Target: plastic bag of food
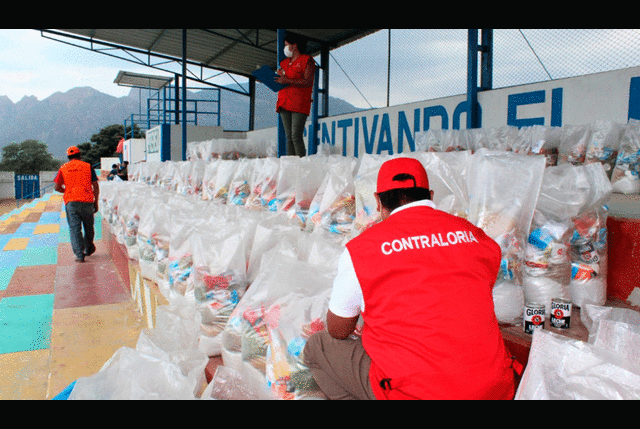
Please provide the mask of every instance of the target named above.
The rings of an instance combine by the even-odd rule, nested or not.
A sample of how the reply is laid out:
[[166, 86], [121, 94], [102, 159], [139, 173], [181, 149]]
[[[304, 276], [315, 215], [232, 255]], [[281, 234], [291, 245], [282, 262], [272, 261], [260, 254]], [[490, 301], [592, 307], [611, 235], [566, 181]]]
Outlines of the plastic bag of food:
[[314, 197], [318, 191], [327, 172], [327, 159], [325, 156], [313, 155], [311, 156], [303, 157], [298, 160], [298, 175], [295, 181], [295, 194], [296, 196], [294, 204], [288, 211], [286, 216], [302, 229], [306, 227], [310, 205]]
[[640, 194], [640, 121], [631, 118], [625, 127], [620, 142], [620, 149], [611, 178], [612, 187], [614, 192], [626, 194]]
[[233, 369], [227, 366], [219, 365], [216, 369], [211, 381], [203, 393], [201, 399], [228, 400], [258, 400], [262, 399], [264, 395], [257, 395], [252, 389], [240, 372]]
[[187, 176], [185, 194], [188, 195], [198, 197], [202, 194], [202, 184], [204, 176], [204, 171], [206, 167], [206, 163], [202, 159], [197, 159], [190, 162], [190, 168]]
[[247, 199], [250, 193], [250, 185], [253, 174], [254, 163], [246, 158], [235, 161], [237, 163], [237, 167], [229, 184], [229, 188], [227, 198], [227, 204], [239, 205], [244, 206]]
[[537, 207], [546, 217], [558, 221], [565, 220], [579, 215], [590, 208], [604, 204], [610, 198], [612, 187], [605, 173], [602, 165], [598, 163], [576, 166], [569, 164], [563, 164], [545, 169], [543, 181]]
[[307, 222], [307, 231], [327, 231], [339, 237], [343, 237], [351, 231], [352, 224], [355, 218], [355, 203], [353, 173], [358, 161], [353, 158], [338, 156], [330, 156], [328, 160], [328, 171], [321, 185], [310, 206], [309, 215], [311, 222]]
[[413, 156], [420, 160], [427, 172], [429, 179], [429, 186], [434, 192], [433, 201], [438, 209], [460, 217], [467, 218], [468, 202], [466, 184], [466, 180], [471, 159], [471, 151], [453, 151], [455, 152], [430, 154], [426, 153], [414, 153]]
[[377, 177], [381, 165], [387, 160], [392, 158], [388, 155], [383, 155], [363, 154], [354, 182], [355, 202], [355, 217], [352, 229], [351, 236], [354, 237], [381, 220], [380, 213], [377, 209], [377, 202], [374, 195], [376, 191]]
[[465, 130], [445, 129], [441, 131], [442, 135], [441, 139], [442, 145], [442, 151], [444, 152], [463, 151], [470, 150], [472, 146], [469, 140], [468, 135]]
[[562, 128], [562, 134], [560, 138], [559, 157], [558, 165], [568, 163], [574, 165], [581, 165], [585, 163], [587, 147], [591, 137], [591, 128], [589, 124], [577, 126], [567, 125]]
[[206, 214], [199, 212], [198, 207], [192, 204], [189, 211], [183, 210], [189, 206], [182, 206], [188, 201], [183, 196], [182, 200], [177, 198], [172, 201], [181, 204], [181, 210], [176, 210], [171, 213], [171, 224], [169, 250], [168, 257], [166, 261], [166, 272], [170, 288], [183, 296], [188, 292], [193, 291], [192, 283], [189, 281], [193, 270], [193, 250], [194, 245], [190, 238], [196, 229], [202, 228], [207, 219]]
[[249, 378], [249, 382], [257, 386], [269, 386], [274, 397], [285, 399], [312, 397], [319, 393], [310, 372], [303, 363], [302, 351], [307, 338], [313, 333], [323, 328], [333, 279], [336, 272], [321, 265], [312, 264], [272, 251], [264, 254], [259, 274], [234, 311], [223, 333], [223, 359], [226, 364]]
[[487, 144], [486, 148], [490, 150], [507, 151], [512, 151], [512, 147], [517, 138], [518, 132], [519, 131], [518, 127], [506, 125], [498, 128], [487, 128], [486, 131]]
[[227, 202], [229, 193], [229, 186], [239, 165], [237, 161], [221, 159], [218, 162], [215, 185], [214, 188], [214, 197], [213, 201], [224, 204]]
[[620, 146], [620, 139], [624, 125], [605, 120], [598, 120], [590, 124], [591, 130], [591, 134], [587, 146], [585, 163], [601, 163], [603, 166], [608, 178], [611, 178], [612, 173], [617, 157]]
[[241, 228], [239, 223], [231, 221], [208, 222], [196, 229], [189, 239], [193, 256], [192, 273], [189, 280], [193, 287], [196, 306], [202, 317], [201, 331], [206, 338], [200, 348], [210, 356], [219, 355], [221, 350], [221, 341], [219, 336], [227, 322], [229, 316], [244, 294], [248, 285], [246, 269], [246, 256], [247, 235]]
[[206, 201], [212, 201], [215, 199], [216, 191], [216, 187], [217, 169], [219, 164], [219, 160], [213, 160], [206, 165], [203, 175], [202, 188], [202, 199]]
[[296, 179], [300, 176], [299, 169], [299, 162], [301, 158], [296, 156], [281, 156], [277, 179], [277, 186], [275, 196], [268, 204], [268, 210], [275, 212], [286, 212], [294, 206], [296, 199], [295, 189], [296, 187]]
[[245, 207], [255, 210], [266, 210], [270, 201], [275, 198], [277, 189], [277, 178], [279, 167], [279, 158], [270, 158], [265, 159], [253, 185], [252, 186], [251, 192], [245, 203]]
[[[545, 158], [541, 156], [527, 156], [504, 152], [480, 149], [472, 156], [467, 183], [467, 189], [469, 193], [469, 221], [483, 230], [500, 245], [502, 252], [502, 260], [495, 288], [503, 281], [518, 287], [522, 287], [522, 274], [524, 262], [524, 250], [542, 181], [545, 168]], [[498, 301], [494, 299], [497, 315], [503, 313], [512, 314], [523, 311], [523, 302]], [[508, 307], [515, 306], [517, 310], [501, 309], [503, 305]], [[518, 320], [497, 320], [507, 323], [517, 323]], [[509, 183], [508, 187], [503, 185]]]
[[279, 246], [281, 250], [290, 249], [287, 253], [292, 256], [297, 257], [296, 247], [300, 236], [303, 232], [294, 225], [272, 225], [258, 224], [256, 227], [252, 244], [247, 270], [249, 282], [253, 282], [258, 275], [264, 253], [277, 246]]
[[439, 129], [429, 129], [425, 131], [419, 131], [415, 133], [415, 143], [416, 151], [427, 152], [442, 152], [443, 150], [442, 138], [443, 130]]
[[570, 220], [557, 221], [547, 218], [537, 209], [533, 219], [531, 229], [525, 248], [525, 258], [523, 280], [525, 302], [545, 305], [546, 314], [550, 314], [550, 307], [552, 298], [559, 298], [570, 299], [569, 283], [571, 276], [571, 269], [569, 240], [573, 230], [573, 226]]
[[572, 219], [574, 224], [574, 231], [571, 240], [571, 279], [570, 284], [571, 300], [576, 306], [581, 307], [587, 303], [602, 305], [606, 302], [607, 274], [607, 229], [606, 222], [608, 210], [607, 206], [599, 206], [591, 209]]

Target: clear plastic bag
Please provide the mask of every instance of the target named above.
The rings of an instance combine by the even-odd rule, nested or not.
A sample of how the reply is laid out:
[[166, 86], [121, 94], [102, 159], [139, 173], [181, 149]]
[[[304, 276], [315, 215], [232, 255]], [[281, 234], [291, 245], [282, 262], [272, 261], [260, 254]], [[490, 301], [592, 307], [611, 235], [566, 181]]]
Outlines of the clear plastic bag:
[[354, 237], [373, 225], [381, 221], [380, 213], [377, 209], [377, 203], [374, 194], [376, 192], [377, 176], [381, 165], [387, 160], [392, 158], [388, 155], [379, 155], [365, 154], [362, 157], [354, 183], [355, 203], [355, 217], [352, 229], [351, 236]]
[[202, 199], [206, 201], [212, 201], [215, 199], [216, 191], [216, 187], [217, 169], [219, 164], [219, 160], [215, 159], [217, 160], [213, 160], [206, 165], [203, 175], [202, 188]]
[[604, 206], [599, 206], [586, 211], [579, 216], [573, 219], [574, 231], [571, 240], [571, 277], [570, 286], [571, 300], [576, 306], [581, 307], [587, 303], [602, 305], [606, 302], [607, 274], [607, 228], [606, 223], [608, 208]]
[[[501, 246], [502, 254], [502, 261], [495, 288], [504, 282], [519, 295], [524, 292], [513, 288], [522, 288], [525, 243], [529, 234], [529, 229], [538, 198], [546, 163], [545, 157], [519, 155], [507, 152], [491, 151], [480, 149], [472, 157], [467, 184], [469, 195], [469, 221], [482, 229]], [[494, 289], [494, 300], [496, 315], [505, 314], [522, 314], [524, 301], [500, 299], [505, 294], [497, 294]], [[506, 323], [519, 323], [518, 318], [497, 320]], [[509, 183], [508, 187], [503, 185]]]
[[589, 343], [576, 340], [544, 330], [534, 331], [528, 363], [514, 399], [527, 400], [563, 400], [576, 399], [587, 400], [638, 399], [640, 395], [640, 361], [636, 352], [640, 346], [640, 318], [638, 312], [633, 310], [594, 306], [587, 304], [581, 313], [581, 317], [589, 330]]
[[290, 399], [318, 395], [318, 389], [314, 384], [309, 370], [303, 364], [302, 350], [309, 335], [323, 327], [335, 269], [311, 263], [272, 250], [263, 255], [259, 274], [234, 311], [223, 333], [223, 357], [225, 364], [244, 374], [252, 374], [254, 385], [269, 386], [274, 397], [282, 399]]
[[270, 201], [275, 198], [277, 187], [277, 178], [279, 167], [279, 158], [270, 158], [265, 159], [258, 174], [250, 194], [245, 203], [245, 207], [255, 210], [266, 210]]
[[298, 169], [298, 174], [295, 183], [295, 200], [294, 204], [287, 212], [287, 217], [303, 230], [306, 226], [310, 207], [314, 197], [318, 191], [327, 172], [327, 157], [318, 155], [313, 155], [297, 159]]
[[634, 119], [630, 119], [623, 132], [620, 143], [620, 148], [613, 172], [611, 178], [612, 187], [614, 192], [625, 194], [640, 194], [640, 121]]
[[353, 172], [357, 165], [357, 160], [340, 156], [330, 156], [328, 160], [328, 171], [321, 185], [310, 206], [309, 213], [309, 220], [306, 227], [308, 231], [327, 231], [339, 237], [343, 237], [350, 233], [355, 216], [355, 202], [353, 176]]
[[587, 145], [585, 163], [601, 163], [603, 166], [608, 178], [610, 179], [618, 154], [623, 125], [611, 121], [603, 120], [598, 120], [590, 124], [591, 132], [590, 138]]
[[300, 175], [299, 170], [300, 158], [296, 156], [284, 156], [279, 158], [280, 162], [277, 179], [277, 184], [275, 197], [270, 200], [268, 204], [269, 211], [276, 212], [285, 212], [292, 208], [296, 200], [296, 179]]
[[204, 370], [208, 362], [208, 357], [197, 348], [197, 316], [186, 307], [158, 307], [156, 328], [142, 331], [135, 349], [121, 346], [96, 374], [78, 379], [69, 397], [70, 400], [186, 400], [197, 399], [205, 381]]
[[231, 180], [230, 180], [227, 198], [227, 204], [230, 204], [244, 206], [247, 199], [250, 193], [250, 185], [253, 173], [254, 163], [244, 157], [243, 159], [236, 161], [237, 167]]
[[216, 179], [213, 192], [214, 196], [213, 201], [219, 203], [226, 204], [228, 198], [230, 185], [239, 164], [238, 162], [231, 160], [220, 159], [217, 164], [217, 168]]

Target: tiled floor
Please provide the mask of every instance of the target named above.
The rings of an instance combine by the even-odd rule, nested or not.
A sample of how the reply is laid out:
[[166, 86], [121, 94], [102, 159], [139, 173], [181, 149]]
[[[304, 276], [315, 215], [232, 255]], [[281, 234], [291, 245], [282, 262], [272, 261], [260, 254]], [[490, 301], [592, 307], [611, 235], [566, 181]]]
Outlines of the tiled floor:
[[109, 255], [108, 247], [102, 238], [102, 222], [99, 212], [95, 218], [97, 251], [82, 264], [76, 263], [70, 246], [67, 222], [60, 194], [49, 194], [0, 217], [0, 399], [51, 399], [79, 377], [93, 375], [122, 346], [134, 347], [144, 324], [129, 291]]

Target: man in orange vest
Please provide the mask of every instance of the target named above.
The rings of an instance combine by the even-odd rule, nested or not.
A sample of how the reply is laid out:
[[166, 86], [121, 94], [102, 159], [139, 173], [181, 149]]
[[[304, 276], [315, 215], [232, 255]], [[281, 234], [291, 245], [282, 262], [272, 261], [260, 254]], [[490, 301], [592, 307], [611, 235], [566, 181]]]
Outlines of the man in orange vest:
[[[319, 387], [331, 399], [512, 399], [515, 392], [513, 362], [505, 347], [495, 314], [492, 291], [500, 266], [501, 252], [499, 245], [478, 228], [466, 220], [436, 209], [425, 169], [417, 159], [401, 157], [386, 161], [378, 172], [376, 197], [382, 221], [348, 242], [340, 258], [327, 312], [327, 329], [310, 336], [304, 350], [304, 359]], [[364, 322], [361, 339], [351, 339], [360, 317]]]
[[[69, 227], [72, 250], [76, 257], [75, 262], [84, 262], [86, 256], [93, 254], [96, 248], [93, 242], [94, 236], [94, 213], [98, 211], [99, 188], [97, 175], [89, 163], [80, 160], [81, 153], [77, 147], [72, 146], [67, 149], [67, 154], [69, 161], [60, 168], [54, 180], [55, 190], [64, 194], [63, 198], [65, 205], [67, 220]], [[84, 237], [82, 230], [84, 226]]]

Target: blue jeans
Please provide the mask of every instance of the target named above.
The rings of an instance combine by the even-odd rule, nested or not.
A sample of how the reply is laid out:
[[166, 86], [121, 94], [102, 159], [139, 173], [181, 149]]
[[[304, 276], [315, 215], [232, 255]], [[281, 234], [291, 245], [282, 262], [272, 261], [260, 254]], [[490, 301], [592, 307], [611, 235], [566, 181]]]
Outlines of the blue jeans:
[[[93, 247], [94, 233], [94, 204], [90, 203], [70, 201], [65, 206], [70, 235], [70, 240], [73, 252], [78, 258], [84, 258], [85, 250], [90, 251]], [[84, 237], [82, 230], [84, 226]]]

